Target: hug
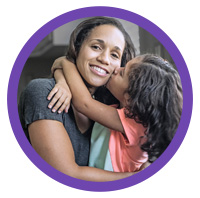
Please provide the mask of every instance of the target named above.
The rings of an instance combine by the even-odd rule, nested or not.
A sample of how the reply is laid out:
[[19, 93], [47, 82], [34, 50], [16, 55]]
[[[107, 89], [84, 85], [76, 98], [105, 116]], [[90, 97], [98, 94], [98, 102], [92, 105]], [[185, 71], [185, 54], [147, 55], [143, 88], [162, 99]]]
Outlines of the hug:
[[181, 82], [177, 70], [167, 61], [156, 55], [148, 54], [136, 56], [135, 48], [130, 37], [119, 21], [113, 18], [103, 17], [94, 17], [81, 22], [71, 34], [69, 46], [66, 56], [58, 58], [54, 63], [52, 68], [53, 78], [36, 79], [31, 81], [21, 95], [19, 106], [19, 113], [21, 124], [28, 139], [35, 150], [44, 160], [56, 169], [69, 176], [88, 181], [111, 181], [121, 179], [133, 175], [155, 161], [169, 145], [177, 129], [181, 117], [183, 100]]

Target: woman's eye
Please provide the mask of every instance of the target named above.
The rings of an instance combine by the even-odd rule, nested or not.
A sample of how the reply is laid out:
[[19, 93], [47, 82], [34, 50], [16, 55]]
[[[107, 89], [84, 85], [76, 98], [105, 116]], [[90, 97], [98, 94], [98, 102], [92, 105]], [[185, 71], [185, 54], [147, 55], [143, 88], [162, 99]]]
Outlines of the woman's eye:
[[96, 45], [93, 45], [92, 48], [96, 50], [100, 50], [101, 49], [100, 46]]
[[119, 55], [117, 54], [112, 54], [113, 57], [117, 59], [119, 59]]

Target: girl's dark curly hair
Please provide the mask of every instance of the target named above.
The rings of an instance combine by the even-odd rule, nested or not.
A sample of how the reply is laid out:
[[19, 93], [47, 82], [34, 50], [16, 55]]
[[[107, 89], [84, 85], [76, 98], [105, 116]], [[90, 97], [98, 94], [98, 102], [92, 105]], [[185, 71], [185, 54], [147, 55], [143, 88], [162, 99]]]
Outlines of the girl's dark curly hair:
[[147, 152], [149, 157], [149, 161], [152, 162], [160, 156], [169, 145], [177, 129], [181, 117], [183, 100], [182, 93], [182, 87], [180, 78], [178, 73], [168, 62], [161, 58], [154, 55], [149, 54], [141, 56], [141, 61], [132, 65], [129, 74], [129, 86], [126, 92], [129, 94], [128, 106], [126, 108], [125, 113], [127, 117], [132, 118], [136, 120], [136, 122], [140, 123], [146, 128], [145, 135], [144, 140], [145, 138], [145, 143], [141, 145], [141, 149]]

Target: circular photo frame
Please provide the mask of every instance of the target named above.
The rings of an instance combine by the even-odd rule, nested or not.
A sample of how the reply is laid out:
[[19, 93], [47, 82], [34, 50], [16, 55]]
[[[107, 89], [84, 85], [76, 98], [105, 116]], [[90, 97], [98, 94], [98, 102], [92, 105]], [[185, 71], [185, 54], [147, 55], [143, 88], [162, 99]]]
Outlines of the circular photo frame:
[[[151, 22], [143, 17], [132, 12], [117, 8], [109, 7], [90, 7], [86, 8], [83, 8], [68, 12], [52, 20], [39, 29], [26, 43], [19, 54], [16, 60], [11, 73], [8, 88], [8, 111], [11, 125], [15, 136], [22, 149], [27, 156], [38, 168], [50, 177], [61, 183], [74, 188], [90, 191], [111, 191], [126, 188], [137, 184], [147, 179], [153, 175], [166, 165], [176, 152], [180, 146], [186, 134], [191, 118], [193, 98], [191, 79], [185, 62], [181, 54], [176, 46], [173, 42], [161, 29]], [[134, 23], [152, 34], [165, 48], [169, 53], [173, 60], [177, 68], [181, 78], [183, 90], [183, 107], [181, 120], [176, 133], [171, 143], [162, 155], [152, 164], [147, 168], [135, 175], [124, 179], [110, 182], [92, 182], [76, 179], [66, 175], [56, 170], [42, 159], [31, 146], [25, 135], [20, 122], [18, 113], [17, 96], [18, 86], [21, 73], [26, 62], [31, 53], [44, 37], [57, 28], [67, 23], [81, 18], [92, 17], [94, 16], [103, 16], [114, 17]]]

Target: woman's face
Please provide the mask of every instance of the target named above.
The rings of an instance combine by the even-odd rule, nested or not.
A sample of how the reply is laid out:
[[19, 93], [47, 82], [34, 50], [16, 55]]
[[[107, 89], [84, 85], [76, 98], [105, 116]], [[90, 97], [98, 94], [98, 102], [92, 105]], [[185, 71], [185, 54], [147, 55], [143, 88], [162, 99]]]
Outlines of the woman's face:
[[78, 69], [81, 75], [90, 86], [94, 87], [98, 87], [104, 85], [109, 79], [111, 75], [115, 69], [120, 67], [123, 53], [125, 45], [125, 40], [123, 35], [119, 29], [111, 25], [100, 25], [93, 29], [88, 37], [83, 43], [77, 58], [76, 63]]

